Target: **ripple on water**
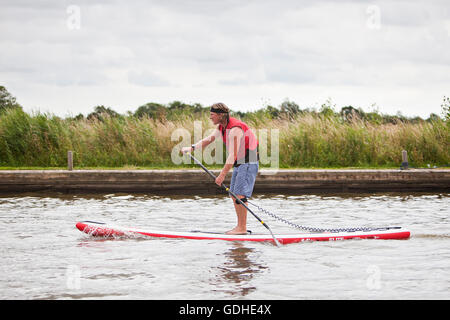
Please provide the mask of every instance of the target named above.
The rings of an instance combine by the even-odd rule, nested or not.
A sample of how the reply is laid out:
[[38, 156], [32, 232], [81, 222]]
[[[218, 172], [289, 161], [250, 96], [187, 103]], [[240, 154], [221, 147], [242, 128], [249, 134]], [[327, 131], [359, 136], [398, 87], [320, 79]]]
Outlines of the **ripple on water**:
[[[27, 194], [0, 197], [1, 285], [0, 299], [228, 299], [232, 298], [263, 299], [449, 299], [450, 275], [450, 251], [449, 216], [450, 198], [448, 194], [410, 194], [316, 195], [284, 196], [258, 195], [252, 200], [262, 207], [298, 224], [325, 228], [332, 227], [400, 225], [412, 229], [412, 238], [405, 241], [364, 240], [354, 241], [301, 243], [277, 247], [267, 243], [242, 243], [234, 242], [136, 238], [98, 239], [79, 232], [75, 227], [75, 221], [86, 220], [103, 221], [128, 226], [179, 231], [196, 230], [226, 231], [235, 224], [235, 215], [230, 198], [222, 196], [203, 197], [155, 196], [139, 194], [74, 195]], [[255, 211], [276, 233], [295, 232], [291, 227]], [[250, 214], [247, 227], [254, 232], [267, 232]]]

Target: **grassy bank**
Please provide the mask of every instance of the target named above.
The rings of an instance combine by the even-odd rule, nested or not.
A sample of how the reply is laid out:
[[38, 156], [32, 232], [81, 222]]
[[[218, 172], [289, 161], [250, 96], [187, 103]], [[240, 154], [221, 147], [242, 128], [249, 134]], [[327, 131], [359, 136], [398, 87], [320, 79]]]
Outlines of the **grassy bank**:
[[[31, 114], [26, 113], [19, 108], [4, 110], [0, 115], [0, 167], [66, 167], [68, 149], [74, 152], [74, 167], [79, 168], [110, 167], [139, 168], [174, 168], [190, 166], [174, 164], [171, 158], [173, 148], [180, 143], [180, 138], [171, 141], [175, 130], [179, 129], [190, 134], [192, 138], [188, 145], [194, 141], [194, 122], [198, 120], [197, 127], [201, 123], [202, 134], [213, 128], [208, 113], [199, 109], [197, 113], [181, 112], [175, 117], [162, 119], [144, 114], [140, 116], [130, 114], [126, 116], [104, 113], [96, 117], [61, 118], [50, 114], [37, 113]], [[258, 133], [267, 128], [269, 141], [268, 150], [271, 144], [271, 130], [278, 129], [279, 135], [279, 164], [281, 168], [334, 168], [345, 167], [380, 168], [399, 167], [402, 161], [401, 156], [402, 149], [408, 151], [410, 165], [415, 167], [440, 166], [450, 163], [449, 146], [450, 137], [448, 124], [439, 117], [425, 121], [381, 121], [377, 119], [364, 119], [360, 117], [344, 117], [340, 114], [331, 112], [299, 112], [281, 116], [274, 116], [274, 108], [247, 114], [242, 118]]]

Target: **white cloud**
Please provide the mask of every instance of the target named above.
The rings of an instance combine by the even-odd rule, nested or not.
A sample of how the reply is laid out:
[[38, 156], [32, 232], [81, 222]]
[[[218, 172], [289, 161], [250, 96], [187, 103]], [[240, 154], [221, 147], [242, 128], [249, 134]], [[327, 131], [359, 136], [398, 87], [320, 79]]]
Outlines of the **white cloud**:
[[[213, 1], [209, 0], [177, 1], [41, 1], [2, 1], [0, 15], [0, 75], [2, 83], [28, 109], [38, 106], [58, 114], [67, 114], [67, 109], [88, 112], [97, 104], [109, 105], [121, 113], [150, 101], [165, 103], [175, 100], [208, 104], [222, 100], [235, 109], [246, 110], [261, 107], [264, 102], [278, 105], [287, 97], [306, 107], [319, 105], [331, 96], [338, 108], [348, 105], [369, 108], [375, 102], [381, 112], [428, 116], [430, 112], [439, 113], [442, 97], [450, 94], [450, 59], [449, 8], [445, 1], [372, 1], [314, 1]], [[67, 25], [69, 4], [80, 8], [80, 29], [70, 29]], [[370, 28], [373, 12], [379, 12], [379, 28]], [[370, 5], [380, 10], [367, 10]]]
[[166, 80], [160, 76], [154, 73], [150, 70], [131, 70], [128, 75], [128, 79], [131, 84], [134, 84], [144, 86], [167, 86], [171, 84]]

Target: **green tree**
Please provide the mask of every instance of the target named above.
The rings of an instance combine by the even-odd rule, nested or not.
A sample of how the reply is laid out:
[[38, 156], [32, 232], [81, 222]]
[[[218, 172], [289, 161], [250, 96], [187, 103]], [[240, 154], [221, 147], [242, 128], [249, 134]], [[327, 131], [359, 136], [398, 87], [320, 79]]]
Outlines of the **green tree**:
[[150, 102], [146, 104], [141, 106], [134, 112], [134, 116], [138, 118], [141, 118], [146, 116], [155, 119], [160, 119], [164, 118], [167, 112], [167, 108], [163, 105], [156, 103]]
[[272, 119], [274, 119], [278, 118], [280, 114], [280, 110], [275, 107], [268, 105], [266, 108], [266, 112], [269, 114]]
[[94, 112], [90, 113], [87, 117], [88, 120], [96, 119], [100, 121], [104, 121], [104, 116], [105, 114], [112, 118], [116, 118], [121, 117], [120, 114], [108, 107], [106, 107], [102, 105], [95, 107]]
[[285, 100], [280, 106], [281, 113], [283, 113], [287, 115], [289, 119], [293, 119], [297, 114], [301, 113], [301, 111], [299, 107], [295, 102], [287, 100]]
[[11, 95], [4, 86], [0, 86], [0, 113], [7, 109], [19, 108], [22, 109], [22, 107], [16, 102], [16, 98]]
[[347, 121], [351, 121], [353, 119], [361, 119], [362, 117], [360, 110], [357, 109], [351, 106], [346, 106], [341, 109], [340, 114], [343, 120]]

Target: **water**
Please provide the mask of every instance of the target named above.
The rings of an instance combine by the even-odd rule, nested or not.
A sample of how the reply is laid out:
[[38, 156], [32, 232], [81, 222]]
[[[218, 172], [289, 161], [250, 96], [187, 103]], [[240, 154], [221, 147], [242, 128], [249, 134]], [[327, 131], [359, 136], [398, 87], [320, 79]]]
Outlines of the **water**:
[[[122, 194], [98, 195], [24, 194], [16, 196], [0, 196], [0, 220], [1, 260], [0, 299], [450, 299], [450, 247], [449, 194], [382, 194], [321, 196], [317, 195], [291, 196], [274, 195], [258, 196], [253, 199], [257, 204], [299, 224], [320, 227], [379, 226], [403, 226], [411, 230], [412, 238], [408, 240], [357, 240], [290, 244], [279, 248], [269, 243], [243, 243], [223, 241], [168, 239], [98, 239], [79, 232], [75, 227], [75, 222], [82, 220], [113, 222], [120, 225], [180, 231], [189, 230], [227, 231], [234, 226], [235, 218], [231, 200], [222, 196], [204, 197], [157, 196]], [[261, 215], [275, 233], [294, 232], [292, 228]], [[248, 227], [255, 232], [267, 231], [249, 214]]]

